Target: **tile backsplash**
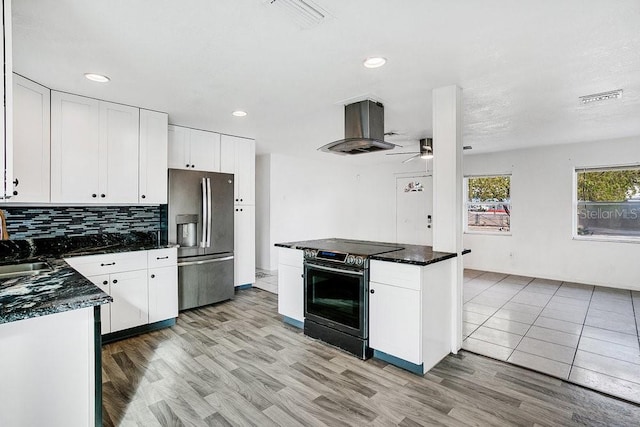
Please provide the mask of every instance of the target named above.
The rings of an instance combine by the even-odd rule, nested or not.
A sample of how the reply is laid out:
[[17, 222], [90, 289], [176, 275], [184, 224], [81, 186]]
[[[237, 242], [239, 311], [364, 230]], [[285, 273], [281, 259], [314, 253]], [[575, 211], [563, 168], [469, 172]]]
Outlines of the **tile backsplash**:
[[39, 207], [14, 207], [6, 206], [0, 207], [6, 214], [7, 229], [11, 239], [26, 239], [65, 236], [69, 237], [105, 233], [125, 233], [133, 231], [162, 231], [166, 229], [166, 207], [160, 206], [98, 206], [84, 207], [80, 206], [58, 207], [47, 206]]

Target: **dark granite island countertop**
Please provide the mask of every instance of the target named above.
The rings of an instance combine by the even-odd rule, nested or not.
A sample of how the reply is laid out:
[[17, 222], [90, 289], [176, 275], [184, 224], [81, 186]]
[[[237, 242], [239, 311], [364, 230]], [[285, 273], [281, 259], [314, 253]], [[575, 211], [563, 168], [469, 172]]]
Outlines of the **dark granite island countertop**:
[[40, 261], [45, 261], [51, 266], [51, 270], [33, 275], [1, 280], [0, 285], [0, 324], [104, 304], [111, 302], [112, 298], [71, 267], [63, 259], [47, 258], [41, 258]]
[[109, 303], [113, 299], [65, 262], [63, 258], [71, 257], [167, 248], [175, 246], [158, 244], [155, 236], [148, 233], [130, 233], [126, 234], [105, 234], [68, 238], [64, 237], [7, 241], [0, 241], [0, 258], [4, 264], [39, 261], [43, 261], [49, 264], [51, 270], [32, 275], [8, 279], [0, 279], [0, 324]]
[[[423, 266], [435, 263], [448, 259], [456, 257], [458, 254], [447, 252], [434, 252], [432, 246], [416, 245], [412, 245], [399, 243], [379, 242], [333, 238], [321, 239], [293, 242], [277, 243], [274, 246], [295, 249], [316, 249], [331, 250], [338, 247], [344, 247], [345, 244], [354, 243], [361, 244], [378, 245], [388, 247], [393, 247], [380, 254], [370, 256], [369, 259], [391, 262], [418, 265]], [[470, 252], [468, 249], [462, 252], [463, 255]]]

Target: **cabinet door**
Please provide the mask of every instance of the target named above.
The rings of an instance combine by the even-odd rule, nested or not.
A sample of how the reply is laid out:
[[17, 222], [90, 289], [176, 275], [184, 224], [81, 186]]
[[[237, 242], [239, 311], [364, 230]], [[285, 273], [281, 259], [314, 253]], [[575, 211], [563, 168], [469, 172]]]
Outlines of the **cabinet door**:
[[148, 283], [149, 289], [149, 323], [175, 318], [178, 316], [178, 286], [177, 277], [178, 273], [177, 266], [149, 269], [149, 279]]
[[[101, 315], [101, 332], [103, 335], [111, 332], [111, 303], [101, 305], [100, 309]], [[110, 286], [109, 275], [100, 275], [96, 276], [87, 277], [94, 285], [98, 287], [104, 292], [111, 295], [110, 290]]]
[[138, 203], [138, 163], [139, 115], [139, 109], [119, 104], [100, 102], [100, 157], [99, 162], [100, 184], [100, 202], [115, 203]]
[[110, 275], [110, 287], [111, 295], [114, 300], [111, 306], [111, 332], [115, 332], [121, 330], [147, 324], [149, 319], [148, 312], [148, 293], [147, 270], [139, 270], [122, 273], [115, 273]]
[[235, 160], [236, 152], [236, 140], [240, 138], [227, 135], [221, 135], [220, 158], [220, 172], [225, 173], [235, 174], [236, 172]]
[[99, 101], [92, 99], [69, 94], [52, 91], [51, 98], [51, 202], [57, 202], [78, 203], [97, 202], [99, 191], [99, 175], [98, 171], [100, 154], [99, 149]]
[[190, 133], [190, 162], [193, 170], [216, 172], [220, 172], [220, 134], [201, 130], [189, 129]]
[[11, 197], [13, 191], [12, 187], [13, 177], [13, 147], [14, 145], [12, 131], [13, 127], [12, 110], [13, 98], [12, 94], [13, 90], [12, 79], [12, 37], [11, 24], [12, 18], [10, 1], [3, 1], [0, 5], [0, 13], [2, 14], [3, 22], [2, 30], [3, 43], [0, 43], [0, 54], [4, 60], [4, 79], [2, 87], [0, 89], [0, 95], [4, 101], [0, 106], [0, 167], [3, 167], [3, 179], [0, 179], [0, 200]]
[[255, 206], [235, 206], [234, 228], [234, 274], [235, 278], [234, 282], [235, 286], [247, 284], [251, 284], [255, 282]]
[[301, 322], [304, 320], [304, 293], [303, 268], [301, 263], [299, 267], [296, 267], [284, 264], [279, 264], [278, 269], [278, 313]]
[[370, 281], [369, 308], [369, 344], [372, 348], [397, 357], [415, 364], [422, 364], [421, 345], [421, 323], [420, 306], [421, 302], [420, 291], [382, 284]]
[[13, 187], [13, 195], [10, 201], [15, 202], [49, 202], [50, 198], [50, 89], [17, 75], [13, 75], [13, 127], [14, 131], [13, 158], [14, 178], [16, 183]]
[[174, 169], [191, 169], [189, 157], [190, 157], [189, 136], [189, 129], [178, 126], [169, 125], [168, 128], [168, 144], [169, 148], [168, 153], [168, 167]]
[[168, 176], [168, 115], [164, 113], [140, 109], [140, 127], [139, 142], [140, 146], [139, 159], [139, 203], [154, 204], [167, 204]]
[[236, 146], [236, 174], [237, 192], [236, 196], [240, 199], [236, 203], [253, 205], [255, 202], [255, 141], [246, 139], [238, 139]]

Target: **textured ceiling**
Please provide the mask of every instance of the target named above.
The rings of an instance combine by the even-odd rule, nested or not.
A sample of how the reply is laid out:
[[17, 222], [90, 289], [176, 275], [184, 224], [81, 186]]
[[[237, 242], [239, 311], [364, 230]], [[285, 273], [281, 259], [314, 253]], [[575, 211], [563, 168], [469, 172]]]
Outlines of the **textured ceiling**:
[[[640, 3], [636, 0], [500, 0], [403, 0], [314, 0], [330, 14], [319, 26], [303, 30], [286, 13], [262, 0], [145, 0], [77, 1], [13, 0], [14, 70], [51, 88], [168, 112], [172, 123], [258, 138], [258, 151], [308, 155], [327, 155], [314, 152], [317, 147], [343, 136], [343, 101], [355, 98], [372, 97], [385, 103], [385, 130], [404, 134], [395, 141], [416, 149], [418, 138], [432, 135], [431, 91], [435, 87], [456, 84], [464, 89], [464, 144], [473, 146], [473, 152], [486, 152], [531, 146], [596, 140], [640, 135]], [[578, 96], [621, 88], [625, 91], [622, 99], [582, 106]], [[389, 58], [386, 67], [365, 70], [362, 61], [373, 54]], [[102, 86], [85, 80], [84, 72], [101, 72], [111, 77], [111, 82]], [[230, 116], [234, 109], [244, 109], [250, 114], [242, 119]]]

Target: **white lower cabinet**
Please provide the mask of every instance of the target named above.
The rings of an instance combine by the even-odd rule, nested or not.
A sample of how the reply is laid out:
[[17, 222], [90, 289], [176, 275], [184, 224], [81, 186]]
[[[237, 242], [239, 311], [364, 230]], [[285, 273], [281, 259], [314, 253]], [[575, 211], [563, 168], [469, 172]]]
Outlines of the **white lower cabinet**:
[[[424, 266], [374, 260], [370, 261], [369, 328], [369, 346], [382, 354], [373, 355], [420, 374], [427, 372], [451, 351], [452, 323], [452, 298], [451, 285], [455, 264], [452, 258]], [[411, 366], [402, 363], [397, 359], [414, 364]]]
[[69, 264], [108, 294], [114, 298], [112, 303], [101, 306], [102, 335], [178, 317], [177, 256], [177, 248], [163, 249], [77, 257], [65, 259]]
[[421, 352], [421, 322], [420, 291], [370, 281], [369, 308], [369, 343], [370, 347], [418, 365], [422, 363]]
[[289, 318], [300, 322], [304, 322], [304, 290], [303, 267], [303, 254], [301, 250], [285, 248], [279, 248], [278, 281], [278, 313]]
[[147, 270], [138, 270], [136, 271], [126, 272], [110, 275], [110, 294], [113, 298], [113, 302], [110, 309], [111, 319], [111, 332], [115, 332], [143, 325], [149, 323], [148, 300]]

